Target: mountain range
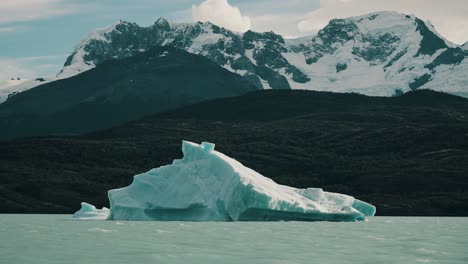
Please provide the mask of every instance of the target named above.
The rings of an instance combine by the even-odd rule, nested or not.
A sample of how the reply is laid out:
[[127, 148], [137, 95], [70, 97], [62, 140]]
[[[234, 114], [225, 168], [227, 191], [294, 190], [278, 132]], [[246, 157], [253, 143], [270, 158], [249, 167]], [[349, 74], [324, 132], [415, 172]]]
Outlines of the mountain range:
[[[86, 71], [108, 60], [128, 58], [157, 46], [172, 46], [207, 58], [232, 72], [239, 74], [260, 89], [301, 89], [340, 92], [353, 92], [376, 96], [391, 96], [417, 89], [426, 88], [468, 97], [467, 85], [468, 81], [464, 73], [468, 70], [468, 44], [458, 45], [452, 43], [440, 36], [431, 24], [411, 15], [406, 15], [394, 12], [378, 12], [362, 16], [343, 19], [333, 19], [322, 29], [316, 35], [297, 39], [287, 39], [273, 32], [260, 33], [251, 31], [243, 33], [234, 32], [210, 23], [172, 23], [163, 18], [158, 19], [154, 24], [148, 27], [143, 27], [131, 22], [119, 21], [108, 27], [98, 29], [82, 40], [67, 59], [61, 72], [55, 77], [45, 80], [51, 81], [70, 77]], [[26, 90], [39, 84], [31, 81], [18, 85], [12, 85], [8, 82], [0, 83], [0, 102], [7, 99], [9, 94]]]
[[357, 17], [332, 20], [314, 36], [297, 39], [286, 39], [272, 32], [260, 33], [249, 31], [242, 34], [230, 31], [210, 23], [173, 24], [162, 17], [149, 27], [141, 27], [134, 23], [121, 21], [107, 28], [98, 30], [82, 41], [65, 63], [65, 67], [58, 76], [64, 77], [71, 76], [87, 70], [107, 60], [132, 56], [155, 46], [173, 46], [208, 58], [223, 67], [244, 77], [257, 87], [265, 89], [302, 89], [341, 92], [355, 92], [368, 95], [390, 96], [421, 88], [428, 88], [466, 96], [468, 80], [464, 74], [468, 69], [468, 53], [465, 46], [459, 46], [449, 42], [439, 35], [431, 24], [411, 15], [406, 15], [393, 12], [380, 12]]

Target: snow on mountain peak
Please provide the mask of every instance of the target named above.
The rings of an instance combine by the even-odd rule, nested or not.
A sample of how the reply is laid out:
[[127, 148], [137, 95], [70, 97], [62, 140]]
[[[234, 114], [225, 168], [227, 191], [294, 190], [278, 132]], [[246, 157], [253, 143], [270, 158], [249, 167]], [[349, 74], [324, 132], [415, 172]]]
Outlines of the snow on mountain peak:
[[119, 20], [108, 26], [100, 28], [98, 28], [87, 36], [87, 37], [83, 38], [79, 44], [75, 46], [75, 50], [76, 50], [84, 46], [90, 42], [90, 41], [95, 40], [103, 41], [107, 42], [108, 40], [106, 36], [106, 34], [107, 34], [115, 30], [116, 30], [119, 25], [125, 25], [130, 23], [122, 20]]
[[383, 32], [394, 32], [396, 35], [402, 31], [406, 31], [410, 28], [414, 28], [414, 21], [415, 17], [410, 15], [405, 15], [395, 12], [387, 12], [378, 12], [369, 14], [362, 16], [354, 17], [346, 19], [353, 22], [357, 24], [359, 28], [362, 32], [376, 32], [374, 33]]
[[159, 17], [161, 18], [157, 19], [155, 23], [153, 24], [158, 25], [170, 24], [170, 23], [166, 18], [162, 17]]
[[156, 27], [165, 28], [169, 30], [170, 28], [171, 30], [172, 25], [166, 18], [162, 17], [160, 17], [154, 24], [153, 26]]
[[61, 72], [57, 76], [58, 79], [62, 79], [71, 77], [80, 73], [91, 69], [95, 67], [95, 63], [91, 60], [86, 58], [90, 55], [88, 49], [86, 48], [96, 42], [108, 44], [112, 43], [109, 34], [119, 32], [120, 28], [124, 26], [137, 25], [126, 21], [120, 20], [115, 22], [109, 26], [97, 29], [82, 40], [79, 44], [75, 46], [75, 51], [67, 59]]

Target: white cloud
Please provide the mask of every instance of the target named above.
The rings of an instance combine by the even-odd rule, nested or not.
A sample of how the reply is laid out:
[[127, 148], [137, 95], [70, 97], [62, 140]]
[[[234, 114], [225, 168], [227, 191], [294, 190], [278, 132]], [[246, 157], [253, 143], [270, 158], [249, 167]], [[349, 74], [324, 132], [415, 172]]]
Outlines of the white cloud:
[[66, 4], [64, 0], [0, 0], [0, 24], [5, 23], [10, 23], [28, 21], [50, 17], [64, 15], [69, 14], [74, 12], [74, 5]]
[[67, 57], [64, 55], [52, 55], [50, 56], [46, 56], [24, 57], [16, 58], [0, 57], [0, 82], [12, 78], [21, 78], [30, 79], [40, 77], [47, 77], [55, 74], [60, 70], [60, 65], [55, 63], [57, 61], [62, 61]]
[[301, 15], [283, 14], [269, 14], [263, 15], [251, 16], [253, 30], [261, 32], [272, 31], [283, 36], [287, 38], [295, 37], [303, 35], [298, 29], [296, 25], [301, 21], [302, 17]]
[[250, 17], [253, 30], [262, 32], [267, 31], [272, 31], [285, 37], [295, 37], [303, 35], [296, 26], [304, 18], [304, 14], [319, 7], [319, 0], [258, 0], [256, 1], [244, 1], [238, 4], [245, 16], [246, 15]]
[[329, 21], [334, 18], [343, 18], [362, 15], [373, 12], [380, 11], [395, 11], [407, 14], [413, 14], [424, 20], [430, 20], [440, 34], [449, 40], [456, 43], [461, 44], [468, 40], [468, 4], [466, 0], [390, 0], [320, 0], [320, 8], [307, 14], [303, 20], [298, 25], [299, 30], [303, 33], [314, 33], [326, 26]]
[[12, 78], [20, 77], [27, 78], [32, 78], [32, 76], [35, 76], [35, 71], [32, 69], [28, 67], [24, 67], [20, 62], [14, 59], [1, 59], [0, 57], [0, 68], [2, 69], [0, 72], [0, 82]]
[[19, 28], [15, 27], [0, 27], [0, 33], [4, 33], [13, 32], [17, 30]]
[[247, 16], [243, 16], [239, 8], [231, 5], [229, 3], [227, 0], [206, 0], [199, 5], [192, 5], [192, 15], [194, 20], [204, 22], [209, 21], [217, 25], [236, 31], [241, 32], [245, 32], [251, 28], [251, 19]]

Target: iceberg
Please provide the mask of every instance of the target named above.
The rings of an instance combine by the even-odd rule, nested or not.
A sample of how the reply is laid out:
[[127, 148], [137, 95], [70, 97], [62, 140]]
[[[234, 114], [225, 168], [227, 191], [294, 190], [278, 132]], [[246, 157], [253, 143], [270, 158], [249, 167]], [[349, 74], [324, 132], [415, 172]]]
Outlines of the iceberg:
[[251, 169], [244, 166], [239, 162], [215, 150], [215, 144], [204, 142], [200, 145], [192, 142], [182, 141], [183, 159], [174, 160], [172, 164], [153, 169], [145, 173], [134, 176], [132, 184], [126, 187], [108, 191], [110, 206], [108, 220], [181, 221], [350, 221], [365, 221], [366, 217], [375, 215], [376, 208], [372, 205], [344, 194], [326, 192], [319, 188], [300, 189], [278, 184], [271, 179], [266, 177]]
[[101, 209], [97, 209], [95, 206], [85, 202], [81, 202], [81, 209], [78, 211], [74, 213], [73, 218], [84, 220], [105, 220], [108, 218], [110, 210], [108, 208], [104, 207]]

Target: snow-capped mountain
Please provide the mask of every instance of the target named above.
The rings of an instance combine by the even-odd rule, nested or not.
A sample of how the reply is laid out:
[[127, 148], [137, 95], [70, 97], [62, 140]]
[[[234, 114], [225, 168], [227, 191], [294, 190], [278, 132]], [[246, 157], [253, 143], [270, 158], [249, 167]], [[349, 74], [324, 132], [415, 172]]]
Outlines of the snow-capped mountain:
[[[393, 12], [382, 12], [363, 16], [345, 19], [334, 19], [312, 39], [307, 53], [297, 52], [283, 54], [287, 60], [302, 70], [313, 80], [309, 83], [300, 85], [293, 83], [292, 88], [313, 89], [340, 92], [356, 92], [371, 95], [389, 96], [427, 86], [432, 79], [439, 79], [438, 73], [440, 68], [464, 67], [459, 65], [466, 57], [461, 48], [445, 40], [436, 33], [432, 26], [413, 16], [403, 15]], [[444, 90], [450, 88], [443, 86], [434, 87], [438, 90]], [[467, 78], [462, 75], [454, 78]]]
[[344, 19], [334, 19], [314, 36], [297, 39], [286, 39], [272, 32], [260, 33], [249, 31], [242, 34], [222, 28], [210, 23], [171, 23], [162, 17], [149, 27], [142, 27], [134, 23], [120, 21], [106, 28], [98, 29], [78, 44], [67, 60], [62, 71], [57, 75], [59, 79], [67, 78], [88, 70], [107, 60], [128, 58], [157, 46], [171, 46], [204, 56], [221, 66], [244, 77], [259, 88], [268, 89], [304, 89], [339, 92], [355, 92], [369, 95], [390, 96], [421, 88], [428, 88], [468, 96], [468, 89], [466, 73], [468, 69], [468, 43], [461, 46], [451, 43], [440, 36], [429, 22], [425, 22], [414, 16], [401, 14], [394, 12], [380, 12]]
[[[58, 77], [69, 77], [92, 68], [101, 62], [111, 59], [119, 59], [132, 56], [156, 46], [163, 46], [168, 45], [207, 57], [218, 64], [231, 71], [240, 74], [259, 87], [270, 87], [278, 89], [290, 89], [287, 79], [271, 68], [264, 65], [269, 62], [276, 65], [281, 63], [281, 67], [286, 67], [289, 63], [281, 55], [281, 51], [287, 51], [284, 39], [280, 36], [273, 33], [261, 33], [248, 32], [242, 35], [219, 27], [210, 23], [172, 24], [162, 18], [150, 27], [141, 27], [136, 24], [122, 21], [104, 29], [100, 29], [92, 34], [79, 45], [68, 59], [63, 70]], [[291, 72], [301, 72], [292, 65], [288, 65]], [[300, 76], [307, 81], [306, 76]]]
[[[70, 76], [89, 69], [106, 60], [129, 57], [157, 45], [170, 45], [207, 57], [228, 70], [240, 74], [257, 86], [266, 89], [305, 89], [341, 92], [355, 92], [371, 95], [389, 96], [420, 88], [429, 88], [463, 94], [467, 88], [465, 75], [467, 55], [463, 48], [445, 40], [435, 31], [432, 25], [413, 16], [400, 14], [395, 12], [380, 12], [363, 16], [344, 19], [334, 19], [315, 36], [294, 40], [287, 40], [273, 32], [259, 33], [249, 31], [243, 34], [236, 33], [209, 23], [173, 24], [162, 18], [150, 27], [141, 27], [136, 24], [121, 21], [107, 28], [96, 31], [81, 43], [67, 61], [63, 70], [58, 76]], [[450, 88], [443, 83], [450, 79]]]

